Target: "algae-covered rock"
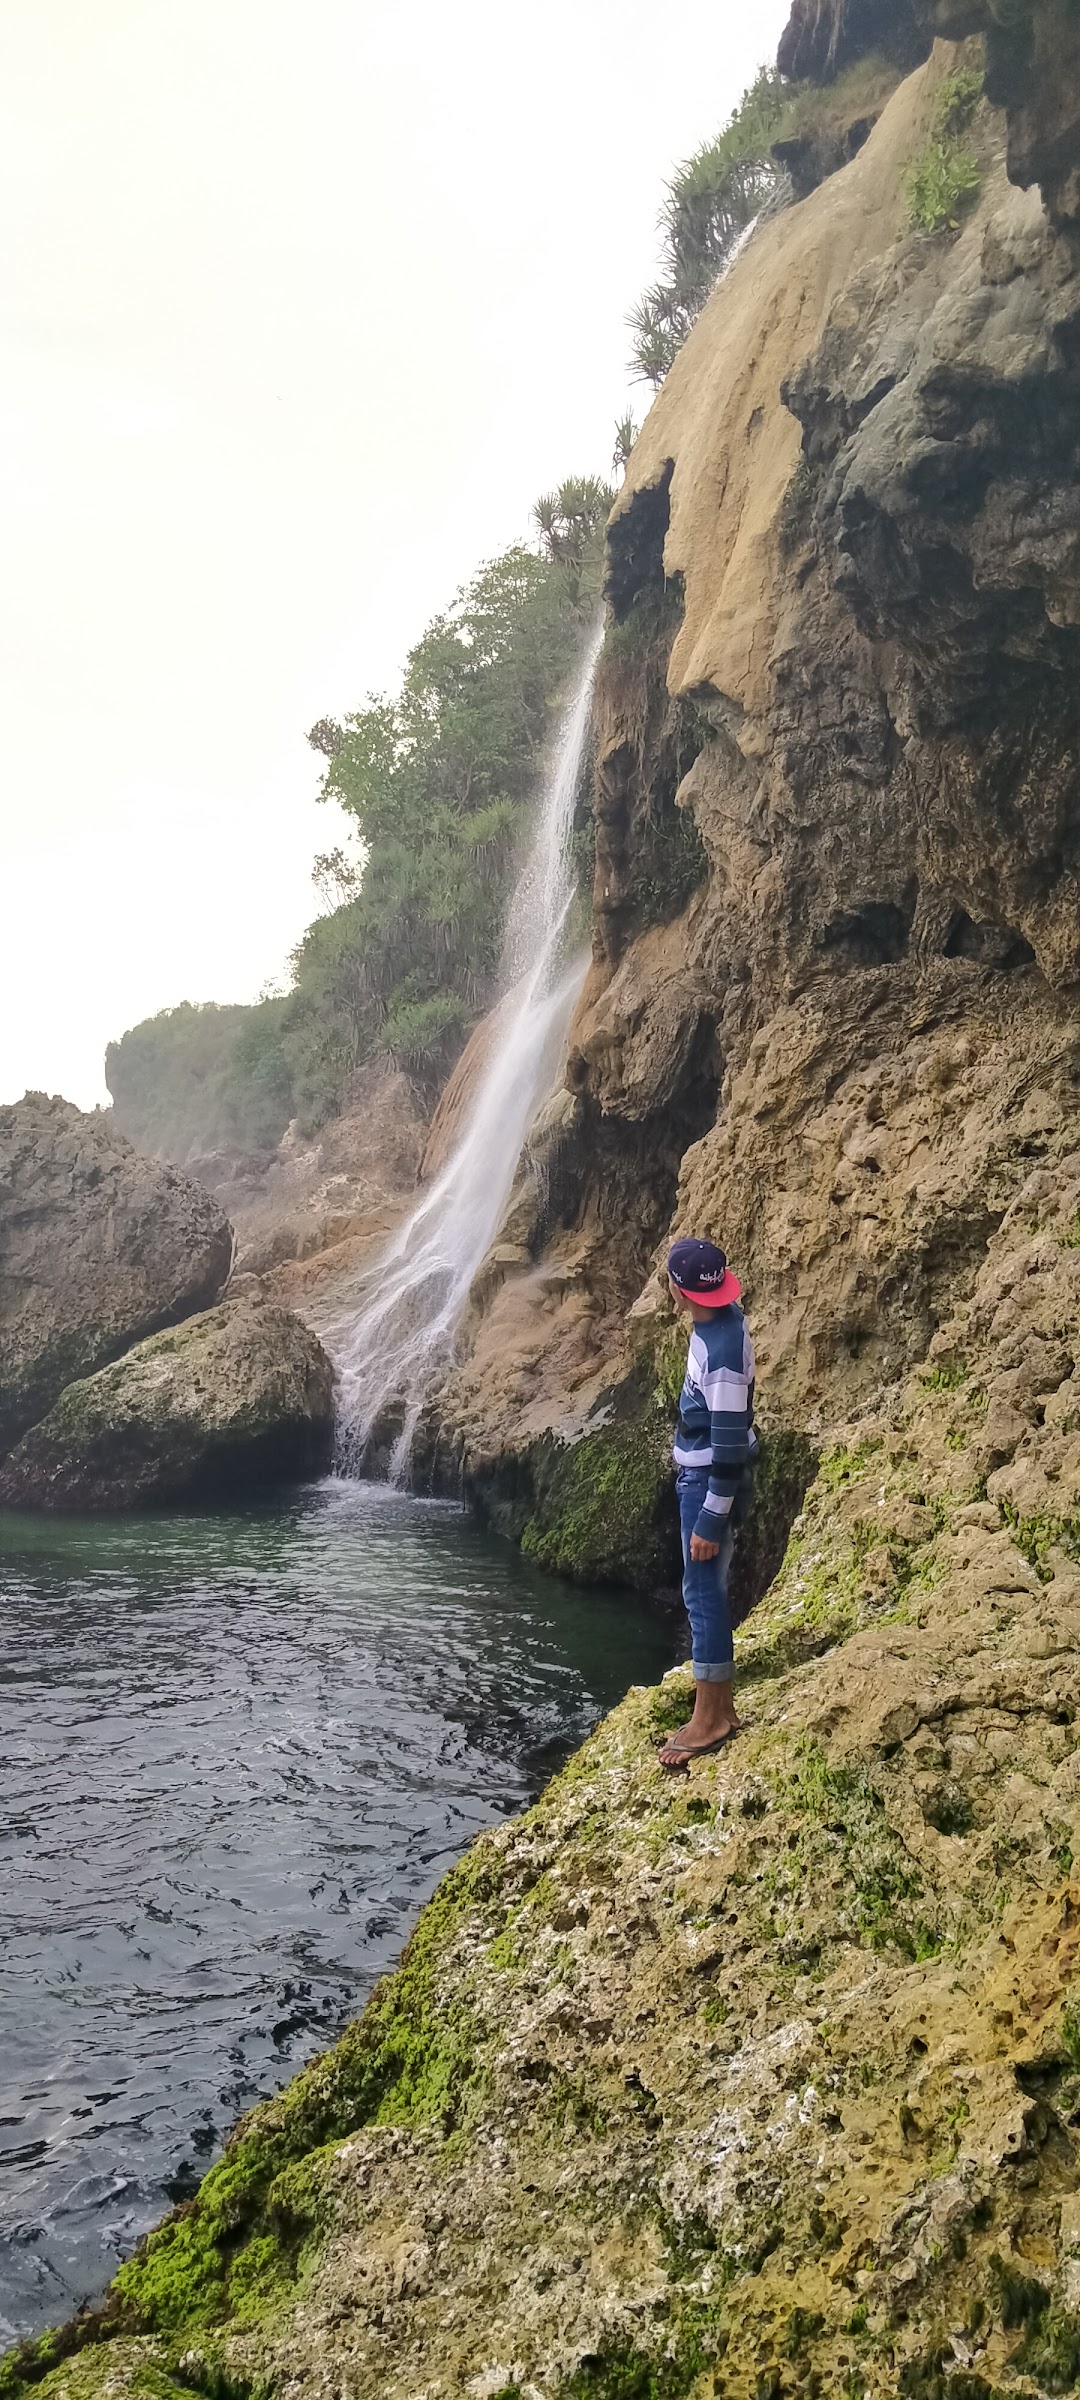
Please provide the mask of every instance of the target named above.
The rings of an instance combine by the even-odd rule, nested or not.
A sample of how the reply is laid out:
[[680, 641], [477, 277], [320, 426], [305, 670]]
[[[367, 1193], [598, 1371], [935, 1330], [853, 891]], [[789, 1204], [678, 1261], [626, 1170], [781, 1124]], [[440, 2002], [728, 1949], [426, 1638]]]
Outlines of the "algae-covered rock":
[[[308, 2400], [338, 2389], [358, 2400], [783, 2400], [1042, 2400], [1074, 2390], [1080, 2366], [1080, 1460], [1069, 1329], [1080, 1307], [1080, 1157], [1039, 1170], [926, 1365], [826, 1451], [774, 1589], [737, 1640], [746, 1729], [682, 1779], [664, 1776], [654, 1746], [688, 1707], [686, 1676], [629, 1696], [524, 1817], [486, 1833], [439, 1887], [401, 1962], [339, 2044], [244, 2121], [200, 2189], [122, 2267], [102, 2308], [0, 2370], [0, 2392], [86, 2400], [187, 2389]], [[1010, 1400], [1016, 1472], [1050, 1468], [1042, 1514], [1021, 1518], [1015, 1498], [988, 1499], [982, 1470], [993, 1408]]]
[[647, 1373], [635, 1372], [601, 1398], [574, 1439], [545, 1434], [515, 1453], [508, 1450], [470, 1472], [467, 1487], [472, 1503], [495, 1530], [520, 1541], [525, 1553], [540, 1567], [582, 1584], [608, 1583], [651, 1592], [667, 1590], [680, 1580], [678, 1519], [674, 1504], [671, 1451], [673, 1414]]
[[332, 1426], [333, 1371], [315, 1336], [289, 1310], [240, 1300], [220, 1306], [139, 1344], [129, 1355], [66, 1389], [43, 1422], [32, 1428], [0, 1470], [0, 1506], [67, 1510], [123, 1509], [169, 1502], [310, 1473], [325, 1463]]
[[103, 1113], [88, 1115], [63, 1100], [31, 1092], [18, 1104], [0, 1109], [0, 1454], [46, 1412], [66, 1384], [95, 1370], [150, 1333], [206, 1307], [218, 1297], [230, 1270], [233, 1233], [212, 1195], [165, 1164], [139, 1156]]
[[[675, 1405], [671, 1395], [643, 1358], [620, 1385], [604, 1396], [574, 1440], [544, 1434], [517, 1454], [507, 1451], [470, 1473], [466, 1489], [473, 1504], [495, 1530], [517, 1540], [528, 1557], [542, 1569], [583, 1585], [612, 1584], [663, 1598], [677, 1591], [682, 1579], [682, 1559], [672, 1451]], [[765, 1592], [782, 1562], [791, 1525], [817, 1462], [814, 1448], [806, 1437], [777, 1430], [761, 1437], [755, 1470], [746, 1477], [736, 1505], [737, 1536], [730, 1581], [733, 1620], [739, 1624]], [[668, 1353], [681, 1370], [686, 1343], [676, 1335]]]

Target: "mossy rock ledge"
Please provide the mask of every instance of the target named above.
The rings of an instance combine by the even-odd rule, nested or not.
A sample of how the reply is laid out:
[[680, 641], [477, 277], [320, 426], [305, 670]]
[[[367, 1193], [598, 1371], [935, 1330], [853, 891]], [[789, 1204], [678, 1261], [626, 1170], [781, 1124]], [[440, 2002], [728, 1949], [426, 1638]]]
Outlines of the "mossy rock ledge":
[[630, 1693], [526, 1815], [486, 1832], [437, 1890], [401, 1961], [339, 2043], [243, 2122], [196, 2195], [146, 2239], [99, 2307], [0, 2367], [2, 2400], [122, 2400], [123, 2395], [346, 2395], [355, 2400], [889, 2400], [1034, 2400], [1074, 2389], [1080, 2353], [1080, 1574], [1062, 1549], [1033, 1566], [1003, 1508], [970, 1497], [969, 1465], [952, 1441], [966, 1392], [946, 1374], [913, 1383], [901, 1409], [826, 1452], [773, 1590], [738, 1637], [746, 1729], [738, 1741], [676, 1780], [663, 1775], [654, 1745], [688, 1707], [686, 1675]]
[[0, 1468], [0, 1506], [68, 1511], [121, 1510], [198, 1499], [313, 1473], [326, 1465], [332, 1436], [333, 1370], [317, 1339], [290, 1310], [245, 1299], [223, 1304], [137, 1345], [125, 1357], [65, 1389], [45, 1419], [29, 1431]]

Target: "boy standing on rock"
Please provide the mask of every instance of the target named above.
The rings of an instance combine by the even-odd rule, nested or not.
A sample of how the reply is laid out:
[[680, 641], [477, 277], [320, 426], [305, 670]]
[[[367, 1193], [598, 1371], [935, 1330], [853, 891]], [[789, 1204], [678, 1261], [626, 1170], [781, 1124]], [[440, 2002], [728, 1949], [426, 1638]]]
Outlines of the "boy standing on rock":
[[693, 1323], [673, 1452], [684, 1558], [683, 1596], [691, 1627], [695, 1703], [691, 1719], [662, 1745], [659, 1762], [668, 1769], [681, 1770], [695, 1757], [715, 1752], [740, 1729], [733, 1698], [734, 1659], [728, 1580], [734, 1537], [732, 1511], [739, 1487], [758, 1450], [753, 1425], [755, 1360], [751, 1339], [740, 1307], [741, 1285], [728, 1268], [724, 1252], [706, 1239], [686, 1238], [674, 1244], [667, 1261], [669, 1290]]

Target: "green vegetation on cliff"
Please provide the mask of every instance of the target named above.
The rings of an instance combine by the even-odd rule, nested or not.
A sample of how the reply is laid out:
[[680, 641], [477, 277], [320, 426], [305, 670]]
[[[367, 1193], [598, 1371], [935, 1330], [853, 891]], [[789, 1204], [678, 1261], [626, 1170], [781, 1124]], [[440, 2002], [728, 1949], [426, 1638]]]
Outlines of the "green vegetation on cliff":
[[660, 275], [630, 315], [632, 372], [658, 388], [742, 237], [759, 215], [788, 197], [801, 195], [852, 157], [899, 79], [899, 68], [871, 51], [826, 85], [788, 82], [770, 66], [763, 66], [721, 131], [683, 163], [667, 187], [661, 214], [663, 245]]
[[144, 1152], [184, 1162], [190, 1157], [223, 1149], [261, 1154], [275, 1148], [293, 1110], [293, 1074], [286, 1046], [287, 1002], [274, 997], [253, 1006], [184, 1003], [141, 1022], [107, 1047], [105, 1072], [118, 1128]]
[[323, 718], [308, 737], [327, 761], [320, 797], [340, 803], [357, 828], [359, 864], [335, 851], [320, 862], [323, 889], [339, 903], [314, 921], [293, 955], [291, 991], [252, 1008], [182, 1005], [139, 1024], [108, 1048], [106, 1074], [119, 1125], [139, 1147], [179, 1160], [217, 1148], [268, 1153], [294, 1114], [309, 1131], [338, 1105], [355, 1070], [380, 1054], [407, 1070], [428, 1093], [436, 1091], [495, 989], [505, 911], [529, 809], [582, 643], [584, 622], [599, 600], [600, 535], [613, 493], [598, 478], [572, 478], [536, 504], [539, 550], [517, 545], [483, 567], [411, 650], [398, 696], [375, 699], [340, 723]]
[[983, 91], [984, 77], [981, 68], [961, 67], [945, 78], [938, 92], [927, 142], [910, 163], [906, 182], [911, 223], [919, 230], [934, 234], [957, 229], [963, 209], [978, 190], [982, 176], [978, 160], [965, 139]]
[[662, 381], [738, 240], [780, 186], [781, 175], [771, 151], [787, 106], [787, 89], [773, 69], [763, 67], [720, 133], [686, 161], [667, 187], [661, 217], [664, 239], [662, 277], [648, 289], [629, 320], [633, 334], [632, 363], [635, 374], [657, 387]]
[[443, 1079], [469, 1028], [493, 996], [506, 904], [527, 808], [580, 645], [596, 533], [609, 499], [605, 486], [584, 483], [543, 502], [545, 555], [517, 547], [485, 568], [410, 653], [400, 694], [312, 732], [328, 763], [321, 796], [338, 801], [354, 820], [367, 858], [353, 896], [312, 926], [297, 952], [289, 1038], [300, 1114], [314, 1120], [329, 1106], [359, 1061], [380, 1051], [432, 1085]]

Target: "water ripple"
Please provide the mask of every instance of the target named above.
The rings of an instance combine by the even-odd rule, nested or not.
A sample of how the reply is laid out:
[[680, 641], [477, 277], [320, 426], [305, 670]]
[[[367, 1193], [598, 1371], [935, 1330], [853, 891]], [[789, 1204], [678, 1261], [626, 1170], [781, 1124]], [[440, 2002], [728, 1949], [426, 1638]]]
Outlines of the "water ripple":
[[87, 1523], [0, 1517], [0, 2339], [35, 2330], [98, 2291], [141, 2232], [202, 2175], [236, 2116], [322, 2047], [392, 1961], [433, 1884], [481, 1826], [517, 1807], [628, 1683], [658, 1675], [672, 1655], [664, 1623], [627, 1595], [583, 1594], [534, 1575], [512, 1551], [484, 1540], [454, 1509], [333, 1480], [276, 1505], [234, 1513]]

